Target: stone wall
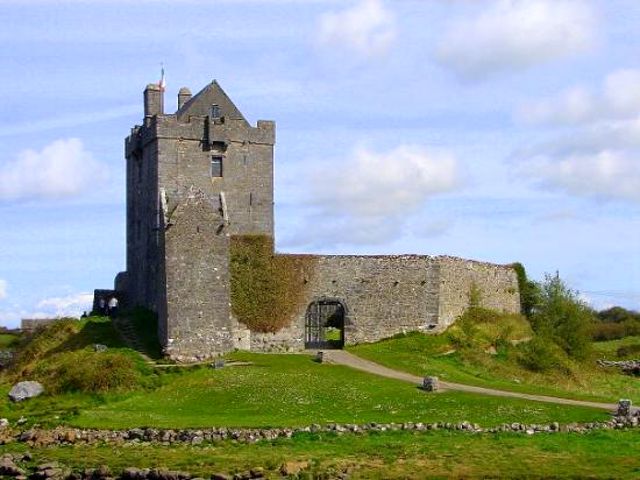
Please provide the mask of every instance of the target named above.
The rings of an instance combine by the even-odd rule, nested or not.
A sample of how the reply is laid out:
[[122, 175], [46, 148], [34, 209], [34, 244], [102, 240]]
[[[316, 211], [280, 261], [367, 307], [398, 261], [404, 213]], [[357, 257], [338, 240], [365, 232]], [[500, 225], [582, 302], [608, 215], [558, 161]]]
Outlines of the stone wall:
[[166, 337], [166, 353], [177, 360], [192, 360], [208, 358], [234, 349], [233, 331], [235, 327], [230, 317], [229, 298], [229, 240], [224, 221], [220, 214], [218, 198], [212, 199], [202, 192], [194, 188], [182, 203], [178, 205], [167, 219], [168, 223], [165, 236], [166, 272], [166, 317], [165, 321]]
[[313, 302], [320, 300], [338, 300], [345, 309], [345, 344], [352, 344], [377, 341], [403, 332], [418, 331], [435, 333], [444, 331], [469, 306], [469, 293], [473, 284], [479, 288], [482, 306], [500, 311], [516, 313], [520, 310], [517, 279], [512, 267], [445, 257], [402, 255], [398, 256], [319, 256], [308, 284], [300, 286], [305, 290], [305, 299], [289, 326], [274, 334], [251, 332], [251, 349], [258, 351], [286, 351], [303, 349], [305, 344], [305, 325], [307, 308]]
[[437, 258], [440, 273], [438, 322], [440, 331], [452, 324], [458, 316], [462, 314], [469, 305], [471, 288], [477, 288], [479, 293], [481, 306], [501, 312], [520, 313], [520, 303], [519, 290], [516, 272], [511, 266], [494, 264], [462, 259], [453, 257], [442, 256]]
[[400, 256], [318, 256], [313, 273], [306, 285], [301, 285], [305, 292], [305, 300], [292, 320], [291, 326], [273, 334], [251, 334], [251, 349], [256, 350], [271, 350], [304, 349], [306, 311], [309, 304], [319, 300], [339, 300], [345, 309], [345, 343], [350, 344], [376, 341], [398, 333], [418, 330], [427, 331], [437, 323], [438, 265], [431, 257], [425, 256], [404, 255]]

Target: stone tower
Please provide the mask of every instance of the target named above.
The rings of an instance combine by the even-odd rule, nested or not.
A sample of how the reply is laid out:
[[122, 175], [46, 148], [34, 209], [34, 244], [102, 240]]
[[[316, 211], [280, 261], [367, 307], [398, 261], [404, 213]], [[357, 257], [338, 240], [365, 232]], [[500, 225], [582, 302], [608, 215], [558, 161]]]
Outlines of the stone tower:
[[217, 82], [213, 81], [193, 97], [186, 87], [178, 92], [178, 111], [164, 114], [164, 92], [155, 84], [148, 85], [144, 93], [144, 125], [134, 127], [125, 141], [127, 192], [127, 271], [116, 278], [116, 289], [128, 305], [140, 305], [157, 312], [159, 322], [159, 339], [169, 355], [178, 358], [206, 358], [240, 346], [248, 334], [231, 316], [229, 293], [229, 239], [230, 235], [259, 234], [274, 236], [273, 197], [273, 155], [276, 125], [271, 121], [258, 121], [256, 127], [252, 127]]

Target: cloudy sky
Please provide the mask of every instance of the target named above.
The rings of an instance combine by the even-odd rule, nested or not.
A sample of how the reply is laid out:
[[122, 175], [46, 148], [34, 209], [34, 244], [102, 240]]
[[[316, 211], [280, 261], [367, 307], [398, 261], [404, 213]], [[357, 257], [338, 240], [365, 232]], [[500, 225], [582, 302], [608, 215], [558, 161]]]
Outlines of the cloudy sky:
[[289, 252], [447, 254], [502, 263], [521, 261], [536, 280], [555, 270], [597, 308], [617, 304], [640, 310], [640, 29], [639, 0], [303, 0], [95, 0], [0, 0], [0, 69], [2, 105], [0, 127], [0, 325], [16, 325], [20, 317], [77, 314], [87, 307], [93, 288], [110, 288], [115, 274], [124, 268], [124, 175], [123, 138], [142, 117], [142, 91], [147, 83], [158, 81], [161, 61], [167, 73], [167, 111], [174, 109], [177, 90], [184, 85], [196, 92], [215, 77], [250, 120], [271, 119], [277, 121], [276, 176], [277, 249]]

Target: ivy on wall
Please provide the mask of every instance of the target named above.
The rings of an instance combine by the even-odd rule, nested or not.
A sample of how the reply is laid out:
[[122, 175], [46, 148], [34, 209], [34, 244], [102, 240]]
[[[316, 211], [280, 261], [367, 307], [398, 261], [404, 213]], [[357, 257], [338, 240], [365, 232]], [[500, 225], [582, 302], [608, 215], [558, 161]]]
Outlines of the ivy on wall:
[[246, 325], [250, 330], [258, 332], [276, 332], [289, 325], [306, 297], [306, 286], [313, 274], [317, 257], [312, 255], [281, 255], [274, 252], [273, 238], [265, 235], [245, 235], [231, 237], [230, 247], [231, 305], [232, 312], [236, 319]]

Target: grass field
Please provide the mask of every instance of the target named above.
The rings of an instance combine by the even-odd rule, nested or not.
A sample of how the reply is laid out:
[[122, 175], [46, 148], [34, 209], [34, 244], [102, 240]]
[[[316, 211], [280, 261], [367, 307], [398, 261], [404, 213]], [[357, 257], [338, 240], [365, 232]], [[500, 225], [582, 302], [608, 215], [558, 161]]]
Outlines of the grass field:
[[[595, 352], [595, 356], [599, 358], [616, 361], [628, 359], [640, 359], [640, 336], [633, 336], [621, 339], [601, 342], [594, 342], [593, 347]], [[623, 355], [619, 355], [619, 353], [623, 353]]]
[[607, 419], [607, 412], [511, 399], [482, 396], [452, 392], [430, 395], [410, 384], [367, 374], [340, 366], [315, 363], [310, 356], [235, 353], [229, 359], [250, 363], [246, 366], [228, 367], [218, 370], [204, 367], [162, 375], [162, 387], [150, 390], [141, 390], [126, 394], [96, 395], [69, 394], [38, 398], [23, 404], [11, 404], [4, 399], [0, 404], [0, 415], [13, 420], [23, 415], [41, 423], [62, 421], [76, 426], [102, 428], [124, 428], [145, 426], [166, 427], [247, 426], [301, 426], [310, 424], [421, 421], [468, 421], [490, 426], [506, 422], [527, 422], [531, 423], [589, 421]]
[[18, 335], [13, 334], [9, 333], [0, 333], [0, 350], [12, 350], [19, 344], [19, 339]]
[[[55, 460], [78, 469], [108, 465], [114, 473], [130, 466], [188, 471], [193, 474], [207, 478], [214, 472], [235, 473], [261, 466], [271, 478], [281, 478], [277, 472], [284, 462], [304, 462], [309, 465], [306, 478], [336, 478], [331, 473], [348, 471], [353, 479], [485, 478], [601, 478], [634, 479], [640, 476], [637, 431], [601, 431], [587, 434], [543, 434], [532, 436], [508, 434], [495, 435], [448, 432], [389, 432], [363, 435], [303, 434], [287, 439], [250, 445], [230, 442], [189, 446], [134, 445], [117, 449], [110, 446], [67, 446], [30, 450], [34, 456], [33, 464]], [[18, 443], [0, 447], [0, 453], [24, 451], [27, 447]]]
[[[452, 392], [429, 394], [413, 385], [329, 364], [317, 364], [310, 356], [234, 353], [227, 356], [227, 367], [218, 370], [207, 367], [151, 369], [138, 354], [124, 345], [107, 319], [92, 318], [73, 324], [64, 324], [38, 338], [28, 347], [29, 356], [20, 360], [16, 371], [5, 372], [0, 390], [0, 416], [15, 422], [21, 415], [28, 419], [24, 429], [36, 423], [46, 427], [62, 424], [91, 428], [123, 429], [134, 427], [190, 428], [217, 426], [268, 427], [334, 423], [469, 421], [487, 427], [505, 423], [587, 422], [608, 419], [608, 413], [590, 409]], [[561, 434], [548, 435], [472, 434], [440, 431], [419, 433], [403, 432], [372, 433], [363, 435], [301, 434], [292, 439], [248, 445], [227, 442], [195, 446], [63, 446], [33, 449], [35, 463], [53, 459], [77, 468], [107, 464], [115, 471], [126, 466], [175, 468], [208, 477], [213, 471], [233, 472], [261, 466], [274, 474], [284, 461], [307, 461], [311, 473], [349, 471], [353, 478], [424, 478], [428, 476], [481, 477], [549, 477], [636, 478], [640, 472], [637, 431], [595, 432], [583, 435]], [[138, 372], [125, 390], [119, 385], [96, 394], [72, 388], [62, 393], [45, 395], [16, 405], [6, 401], [6, 394], [12, 381], [22, 373], [55, 372], [77, 358], [93, 366], [107, 354], [93, 351], [95, 342], [109, 346], [108, 353], [136, 360], [128, 367]], [[452, 375], [473, 377], [467, 364], [456, 365], [455, 355], [440, 355], [449, 348], [446, 337], [407, 336], [376, 344], [356, 347], [357, 352], [391, 366], [421, 374], [432, 357]], [[0, 447], [0, 453], [25, 449], [25, 445], [11, 444]], [[501, 361], [499, 355], [488, 357], [493, 361]], [[476, 375], [476, 383], [484, 380]]]
[[481, 351], [466, 351], [463, 355], [454, 350], [446, 335], [433, 336], [416, 333], [413, 333], [372, 344], [363, 344], [348, 348], [355, 354], [389, 367], [419, 375], [435, 375], [444, 380], [526, 393], [542, 394], [587, 400], [616, 401], [621, 398], [629, 398], [640, 402], [640, 378], [621, 375], [615, 370], [605, 370], [596, 366], [595, 359], [602, 358], [601, 352], [609, 352], [609, 356], [614, 356], [619, 344], [634, 341], [630, 339], [620, 341], [595, 343], [596, 352], [593, 357], [582, 363], [573, 363], [570, 372], [555, 371], [538, 373], [527, 370], [518, 363], [515, 355], [517, 347], [510, 347], [492, 354]]

